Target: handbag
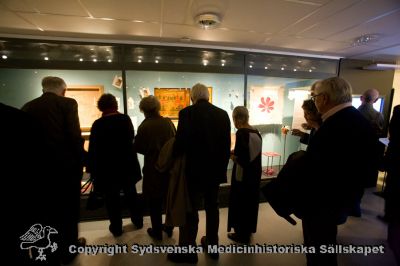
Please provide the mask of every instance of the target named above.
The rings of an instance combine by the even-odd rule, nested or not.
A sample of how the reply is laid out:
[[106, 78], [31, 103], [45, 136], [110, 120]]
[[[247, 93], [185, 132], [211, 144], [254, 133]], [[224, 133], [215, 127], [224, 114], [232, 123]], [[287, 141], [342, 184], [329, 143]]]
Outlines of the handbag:
[[95, 189], [94, 180], [95, 179], [91, 178], [81, 187], [81, 192], [84, 193], [90, 188], [90, 191], [87, 200], [86, 205], [86, 209], [89, 210], [96, 210], [104, 206], [104, 198], [102, 194]]

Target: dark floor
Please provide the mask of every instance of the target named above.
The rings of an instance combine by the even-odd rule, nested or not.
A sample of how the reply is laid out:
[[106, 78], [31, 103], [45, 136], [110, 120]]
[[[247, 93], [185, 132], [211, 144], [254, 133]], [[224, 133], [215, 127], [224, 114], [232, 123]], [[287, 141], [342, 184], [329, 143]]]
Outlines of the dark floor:
[[[339, 226], [338, 235], [338, 244], [368, 245], [385, 245], [385, 254], [365, 256], [360, 254], [338, 254], [338, 261], [340, 266], [395, 266], [393, 254], [387, 246], [386, 237], [387, 225], [376, 218], [377, 215], [382, 213], [384, 200], [372, 193], [376, 191], [375, 187], [366, 191], [362, 203], [362, 218], [349, 218], [345, 224]], [[175, 227], [173, 238], [168, 238], [164, 235], [164, 241], [154, 241], [147, 235], [146, 230], [150, 225], [149, 217], [144, 218], [144, 228], [136, 231], [128, 219], [124, 219], [124, 233], [121, 237], [115, 238], [108, 231], [108, 220], [85, 222], [80, 223], [80, 235], [86, 237], [89, 245], [100, 245], [127, 244], [129, 248], [135, 243], [142, 245], [177, 245], [179, 230]], [[260, 203], [257, 232], [253, 235], [250, 245], [302, 245], [302, 234], [301, 221], [297, 220], [298, 224], [293, 226], [275, 214], [268, 203]], [[248, 266], [274, 265], [278, 266], [287, 265], [299, 266], [306, 265], [305, 254], [287, 253], [279, 254], [275, 253], [251, 254], [230, 254], [226, 253], [221, 255], [218, 261], [212, 260], [204, 254], [199, 254], [199, 261], [196, 265], [205, 265], [210, 266], [219, 265]], [[147, 254], [141, 255], [128, 252], [127, 254], [117, 254], [112, 256], [107, 254], [89, 255], [81, 255], [70, 265], [79, 266], [103, 266], [132, 265], [136, 266], [163, 265], [174, 265], [166, 259], [166, 254]], [[220, 226], [219, 230], [220, 244], [225, 245], [235, 244], [227, 238], [226, 228], [228, 208], [220, 208]], [[198, 244], [205, 231], [205, 213], [200, 210], [199, 232], [197, 238]]]

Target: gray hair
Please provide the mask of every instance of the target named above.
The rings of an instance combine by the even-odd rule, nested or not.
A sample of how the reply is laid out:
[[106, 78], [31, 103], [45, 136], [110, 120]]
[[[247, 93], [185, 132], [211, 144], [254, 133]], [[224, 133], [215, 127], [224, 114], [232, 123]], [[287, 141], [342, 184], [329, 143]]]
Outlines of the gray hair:
[[140, 101], [139, 108], [145, 115], [146, 116], [159, 114], [161, 107], [160, 103], [157, 97], [156, 97], [152, 95], [145, 97]]
[[248, 123], [249, 119], [249, 113], [248, 109], [244, 106], [238, 106], [236, 107], [235, 107], [232, 113], [232, 116], [234, 120], [238, 121], [243, 124], [244, 124]]
[[209, 93], [208, 89], [204, 84], [198, 83], [194, 85], [191, 90], [190, 95], [193, 102], [194, 103], [195, 103], [199, 100], [209, 100]]
[[312, 93], [316, 93], [315, 92], [316, 87], [320, 85], [321, 84], [321, 80], [318, 80], [314, 82], [311, 87], [310, 90]]
[[321, 81], [321, 84], [319, 93], [324, 93], [328, 95], [329, 99], [333, 104], [338, 105], [343, 103], [352, 102], [352, 89], [350, 84], [345, 80], [339, 77], [333, 77]]
[[47, 76], [42, 79], [42, 84], [43, 92], [51, 92], [59, 95], [65, 90], [67, 86], [64, 80], [58, 77], [52, 76]]

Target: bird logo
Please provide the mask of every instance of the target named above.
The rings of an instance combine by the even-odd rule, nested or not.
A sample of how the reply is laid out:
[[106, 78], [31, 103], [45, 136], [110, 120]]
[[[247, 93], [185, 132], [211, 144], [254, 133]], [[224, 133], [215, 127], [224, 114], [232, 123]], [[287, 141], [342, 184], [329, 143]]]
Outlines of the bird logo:
[[57, 230], [49, 226], [43, 226], [38, 223], [31, 226], [29, 230], [20, 237], [21, 243], [20, 248], [24, 250], [25, 249], [29, 250], [29, 255], [32, 260], [32, 248], [36, 248], [38, 251], [38, 256], [34, 259], [44, 261], [46, 260], [46, 256], [47, 255], [43, 254], [44, 250], [50, 248], [52, 253], [57, 250], [58, 246], [56, 242], [52, 242], [50, 238], [50, 234], [58, 234]]

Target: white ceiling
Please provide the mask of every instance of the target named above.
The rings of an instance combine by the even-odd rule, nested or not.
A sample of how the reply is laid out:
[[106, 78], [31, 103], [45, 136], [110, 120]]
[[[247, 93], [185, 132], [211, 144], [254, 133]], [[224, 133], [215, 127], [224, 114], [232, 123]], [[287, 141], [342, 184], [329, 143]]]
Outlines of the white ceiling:
[[[224, 48], [230, 47], [255, 50], [276, 51], [362, 59], [390, 62], [400, 62], [400, 0], [112, 0], [0, 0], [0, 37], [24, 37], [28, 38], [86, 40], [124, 42], [180, 43], [184, 45], [220, 46]], [[195, 24], [194, 16], [206, 12], [212, 12], [220, 15], [222, 21], [218, 28], [211, 30], [203, 30]], [[365, 34], [374, 34], [379, 38], [365, 45], [354, 46], [353, 43], [356, 38]]]

